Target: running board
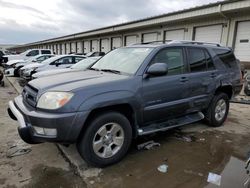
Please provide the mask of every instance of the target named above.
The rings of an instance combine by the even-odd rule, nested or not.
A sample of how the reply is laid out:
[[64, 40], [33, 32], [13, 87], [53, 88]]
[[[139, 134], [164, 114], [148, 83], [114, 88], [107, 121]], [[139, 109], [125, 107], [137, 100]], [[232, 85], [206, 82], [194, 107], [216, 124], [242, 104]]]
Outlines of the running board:
[[157, 132], [164, 131], [181, 126], [192, 123], [199, 121], [205, 118], [202, 112], [198, 112], [196, 113], [190, 114], [174, 119], [166, 121], [167, 122], [157, 124], [153, 124], [149, 126], [138, 129], [138, 136], [145, 135]]

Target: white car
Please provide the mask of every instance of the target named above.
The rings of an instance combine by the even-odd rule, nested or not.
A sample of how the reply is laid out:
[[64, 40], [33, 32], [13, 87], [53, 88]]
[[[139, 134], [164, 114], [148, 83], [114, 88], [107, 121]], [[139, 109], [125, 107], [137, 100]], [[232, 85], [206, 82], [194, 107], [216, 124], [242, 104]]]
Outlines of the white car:
[[98, 56], [100, 57], [96, 56], [98, 57], [92, 57], [86, 58], [71, 66], [70, 68], [58, 69], [43, 71], [36, 73], [32, 75], [32, 79], [34, 79], [46, 76], [58, 74], [69, 72], [80, 71], [85, 70], [92, 65], [99, 59], [102, 57]]
[[5, 62], [7, 62], [11, 60], [17, 60], [21, 59], [22, 60], [26, 60], [37, 55], [42, 54], [53, 54], [51, 50], [49, 49], [32, 49], [28, 50], [20, 54], [14, 55], [7, 55], [3, 56]]
[[85, 56], [75, 55], [59, 55], [54, 57], [53, 57], [46, 60], [40, 63], [35, 63], [29, 64], [25, 66], [20, 69], [20, 76], [25, 79], [28, 80], [30, 80], [32, 75], [37, 72], [45, 71], [46, 70], [57, 69], [68, 68], [72, 66], [74, 64], [80, 61], [85, 58], [86, 58]]
[[30, 58], [26, 60], [11, 60], [7, 62], [5, 66], [5, 70], [4, 72], [6, 76], [20, 76], [19, 73], [19, 69], [28, 64], [34, 63], [37, 62], [39, 63], [49, 58], [55, 56], [51, 54], [40, 54], [42, 55], [38, 55]]

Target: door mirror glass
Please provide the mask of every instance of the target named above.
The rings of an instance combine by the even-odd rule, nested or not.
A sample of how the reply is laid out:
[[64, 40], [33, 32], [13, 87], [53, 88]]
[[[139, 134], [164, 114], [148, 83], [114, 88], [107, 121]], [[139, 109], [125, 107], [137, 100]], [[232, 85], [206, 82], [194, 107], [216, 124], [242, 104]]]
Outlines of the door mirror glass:
[[148, 68], [147, 73], [149, 75], [155, 76], [159, 76], [166, 75], [168, 71], [168, 67], [166, 63], [155, 63], [153, 64]]

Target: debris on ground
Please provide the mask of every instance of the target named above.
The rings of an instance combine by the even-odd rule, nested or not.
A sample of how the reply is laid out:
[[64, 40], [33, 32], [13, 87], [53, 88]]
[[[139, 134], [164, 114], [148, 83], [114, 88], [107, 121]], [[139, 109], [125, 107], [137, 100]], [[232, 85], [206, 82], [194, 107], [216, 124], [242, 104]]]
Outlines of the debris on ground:
[[168, 169], [168, 165], [164, 164], [161, 165], [157, 168], [159, 172], [166, 173], [167, 173]]
[[198, 176], [203, 177], [204, 175], [203, 174], [199, 172], [200, 173], [197, 173], [191, 170], [184, 170], [184, 173]]
[[152, 140], [138, 145], [137, 144], [137, 149], [140, 150], [144, 149], [148, 150], [152, 149], [156, 147], [159, 147], [160, 145], [160, 143], [157, 143]]
[[221, 176], [210, 172], [208, 176], [207, 182], [220, 186], [221, 184]]
[[192, 142], [196, 140], [197, 139], [193, 136], [184, 135], [179, 133], [175, 133], [174, 135], [174, 139], [175, 137], [178, 141], [179, 140], [186, 142]]
[[13, 152], [7, 154], [7, 157], [10, 158], [22, 155], [29, 154], [27, 153], [31, 152], [31, 149], [29, 148], [26, 148], [22, 149], [18, 149]]

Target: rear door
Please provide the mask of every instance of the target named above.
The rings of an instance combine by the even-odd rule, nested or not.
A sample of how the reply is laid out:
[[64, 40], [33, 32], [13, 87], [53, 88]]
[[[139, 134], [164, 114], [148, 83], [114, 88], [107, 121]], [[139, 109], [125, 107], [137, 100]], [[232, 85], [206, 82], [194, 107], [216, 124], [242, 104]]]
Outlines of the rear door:
[[189, 90], [190, 106], [190, 111], [198, 111], [206, 106], [210, 100], [211, 94], [215, 89], [216, 86], [215, 81], [217, 75], [217, 71], [214, 66], [212, 59], [209, 54], [207, 50], [202, 48], [188, 47], [187, 46], [187, 51], [189, 66], [189, 72], [190, 70], [189, 78], [190, 92]]
[[159, 51], [153, 59], [151, 64], [158, 63], [166, 63], [169, 69], [168, 74], [164, 76], [152, 77], [147, 78], [143, 79], [143, 115], [144, 123], [149, 123], [153, 121], [163, 121], [166, 119], [184, 114], [188, 107], [188, 103], [185, 99], [187, 98], [189, 94], [188, 77], [186, 69], [185, 57], [184, 48], [178, 47], [170, 47]]

